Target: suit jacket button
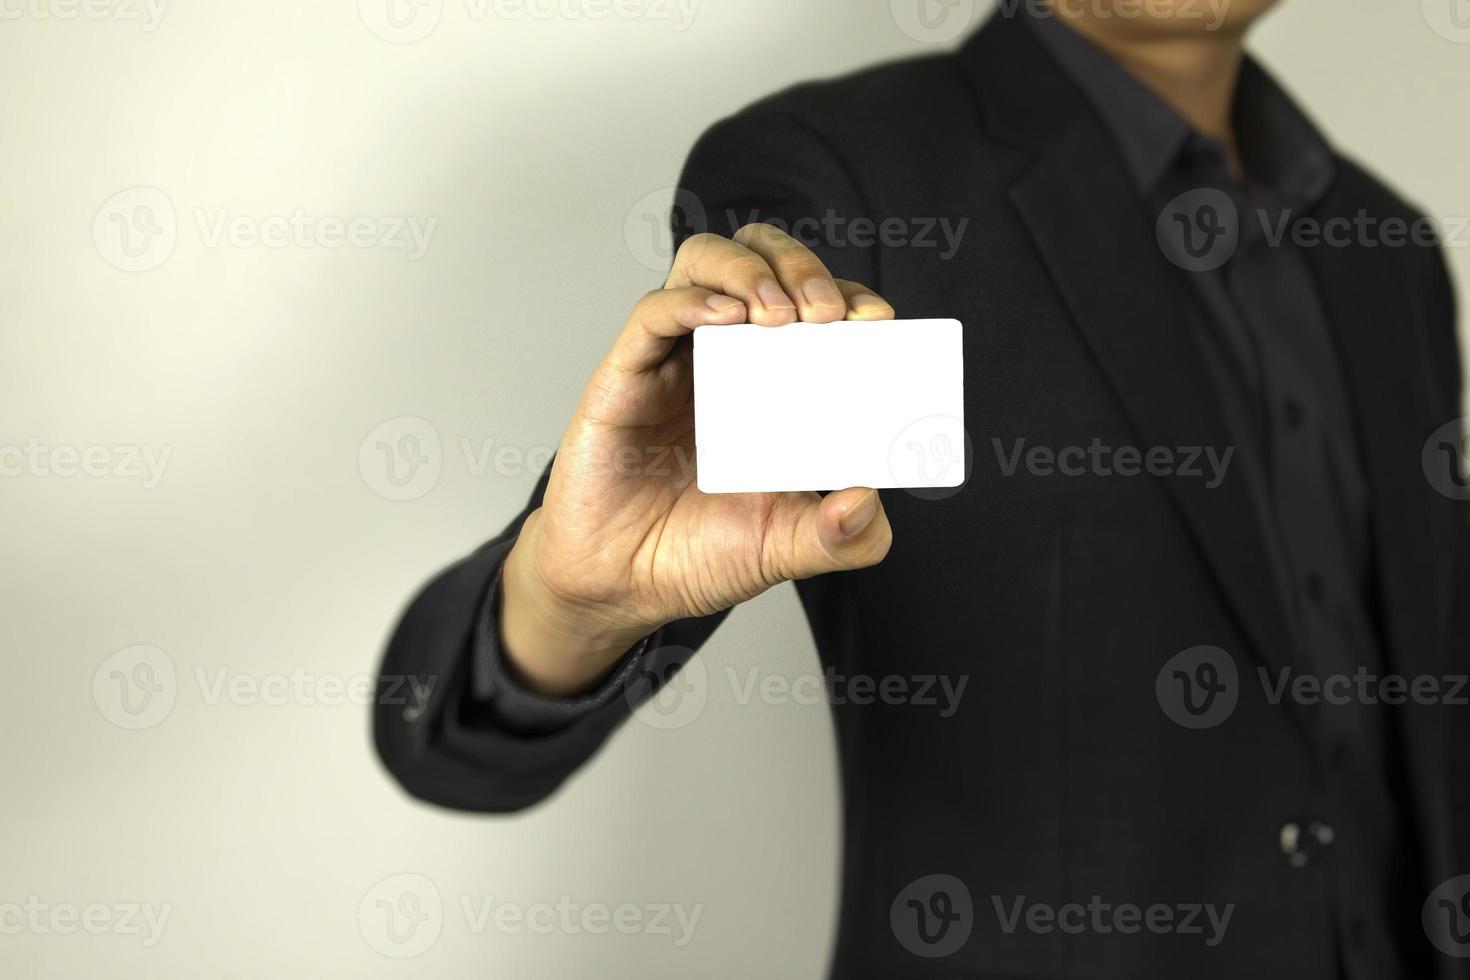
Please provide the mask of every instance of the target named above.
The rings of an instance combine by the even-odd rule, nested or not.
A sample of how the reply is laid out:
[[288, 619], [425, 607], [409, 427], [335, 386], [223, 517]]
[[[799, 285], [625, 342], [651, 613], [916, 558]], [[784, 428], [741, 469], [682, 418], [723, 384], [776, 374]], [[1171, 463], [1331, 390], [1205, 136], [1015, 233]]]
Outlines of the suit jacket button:
[[1290, 865], [1295, 868], [1305, 867], [1324, 854], [1335, 840], [1335, 832], [1331, 825], [1322, 820], [1290, 820], [1282, 826], [1279, 835], [1279, 844]]

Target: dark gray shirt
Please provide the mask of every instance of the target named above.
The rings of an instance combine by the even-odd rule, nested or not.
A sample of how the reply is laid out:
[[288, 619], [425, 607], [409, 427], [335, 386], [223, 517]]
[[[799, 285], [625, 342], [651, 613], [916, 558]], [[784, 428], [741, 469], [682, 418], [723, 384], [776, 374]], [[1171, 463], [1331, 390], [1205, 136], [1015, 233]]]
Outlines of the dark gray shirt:
[[[1367, 486], [1358, 449], [1357, 429], [1327, 317], [1306, 257], [1283, 228], [1316, 206], [1334, 179], [1334, 156], [1317, 129], [1258, 65], [1247, 58], [1234, 92], [1233, 123], [1244, 177], [1232, 177], [1224, 144], [1199, 133], [1166, 102], [1091, 42], [1052, 16], [1030, 19], [1044, 45], [1093, 104], [1119, 145], [1149, 221], [1161, 221], [1161, 248], [1188, 281], [1183, 324], [1196, 338], [1252, 497], [1300, 654], [1317, 678], [1383, 671], [1383, 660], [1368, 596], [1371, 566]], [[1329, 864], [1341, 971], [1354, 980], [1391, 980], [1405, 975], [1397, 934], [1413, 884], [1404, 874], [1411, 865], [1396, 775], [1393, 722], [1385, 708], [1348, 697], [1346, 704], [1324, 704], [1314, 714], [1315, 735], [1338, 809], [1329, 823], [1304, 816], [1298, 828], [1309, 840], [1282, 843], [1302, 850], [1301, 860]], [[1211, 226], [1227, 234], [1217, 252], [1202, 249]], [[1191, 252], [1165, 233], [1191, 235]]]

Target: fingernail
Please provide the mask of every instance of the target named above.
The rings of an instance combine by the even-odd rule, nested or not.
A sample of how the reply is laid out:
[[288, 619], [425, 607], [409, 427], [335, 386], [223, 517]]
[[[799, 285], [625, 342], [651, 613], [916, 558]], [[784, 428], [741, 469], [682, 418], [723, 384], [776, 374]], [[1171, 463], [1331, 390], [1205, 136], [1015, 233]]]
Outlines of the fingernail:
[[872, 522], [878, 511], [878, 493], [871, 489], [864, 497], [850, 507], [839, 519], [839, 529], [845, 537], [852, 538], [862, 533]]
[[853, 296], [849, 302], [852, 312], [861, 315], [882, 312], [887, 313], [887, 304], [881, 298], [869, 293], [860, 293]]
[[776, 282], [769, 280], [760, 283], [757, 289], [757, 294], [761, 302], [767, 309], [775, 311], [782, 310], [795, 310], [794, 304]]
[[840, 293], [836, 287], [830, 280], [821, 278], [813, 278], [805, 283], [802, 289], [804, 297], [808, 304], [815, 307], [840, 309], [845, 305]]
[[706, 299], [706, 304], [709, 308], [718, 313], [726, 313], [743, 304], [739, 299], [721, 294], [712, 294]]

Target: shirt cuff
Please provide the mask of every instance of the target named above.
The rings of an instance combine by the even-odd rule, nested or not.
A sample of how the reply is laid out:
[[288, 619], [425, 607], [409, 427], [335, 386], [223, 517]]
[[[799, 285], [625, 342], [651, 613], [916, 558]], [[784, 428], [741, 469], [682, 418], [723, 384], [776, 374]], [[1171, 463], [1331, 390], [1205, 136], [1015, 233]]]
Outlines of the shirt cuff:
[[590, 693], [574, 698], [544, 697], [528, 691], [512, 677], [498, 634], [499, 585], [504, 566], [504, 559], [495, 572], [483, 601], [473, 640], [473, 695], [484, 705], [493, 724], [509, 733], [523, 735], [549, 735], [570, 727], [578, 721], [604, 707], [625, 693], [628, 680], [637, 670], [658, 631], [644, 638], [623, 656], [605, 679]]

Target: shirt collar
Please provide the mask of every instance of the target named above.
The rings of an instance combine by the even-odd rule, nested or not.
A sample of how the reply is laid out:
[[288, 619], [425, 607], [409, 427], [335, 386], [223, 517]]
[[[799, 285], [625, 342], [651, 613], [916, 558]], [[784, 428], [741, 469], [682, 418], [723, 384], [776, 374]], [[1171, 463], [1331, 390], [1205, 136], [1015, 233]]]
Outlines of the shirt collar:
[[[1135, 185], [1142, 195], [1156, 191], [1166, 174], [1177, 164], [1186, 147], [1197, 148], [1217, 142], [1196, 132], [1185, 118], [1102, 49], [1076, 31], [1060, 23], [1057, 16], [1037, 14], [1026, 17], [1042, 44], [1087, 98], [1116, 139]], [[1237, 137], [1250, 182], [1284, 204], [1303, 206], [1317, 202], [1330, 184], [1335, 170], [1333, 153], [1318, 130], [1278, 84], [1251, 58], [1246, 59], [1237, 82], [1234, 108]]]

